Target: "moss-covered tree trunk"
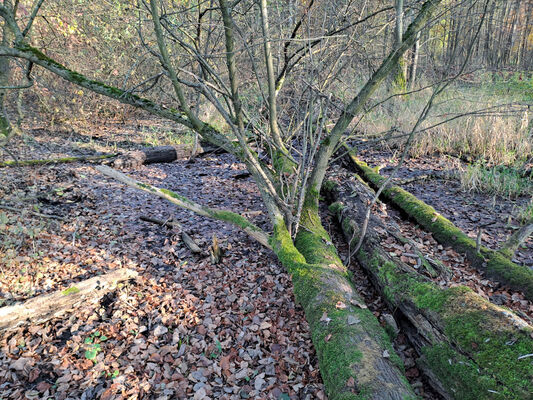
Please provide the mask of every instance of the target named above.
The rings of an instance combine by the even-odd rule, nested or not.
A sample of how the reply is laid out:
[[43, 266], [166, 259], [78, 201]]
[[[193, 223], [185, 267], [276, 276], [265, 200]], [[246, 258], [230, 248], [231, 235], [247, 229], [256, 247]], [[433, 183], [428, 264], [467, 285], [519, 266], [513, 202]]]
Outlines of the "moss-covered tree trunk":
[[[533, 349], [533, 328], [508, 310], [495, 306], [465, 287], [443, 288], [421, 275], [412, 267], [403, 263], [384, 249], [383, 244], [388, 237], [388, 227], [378, 217], [371, 215], [369, 227], [360, 251], [356, 255], [357, 259], [369, 275], [374, 284], [395, 311], [395, 316], [419, 353], [417, 363], [430, 379], [431, 383], [445, 398], [463, 400], [492, 399], [530, 399], [533, 379], [533, 364], [529, 358]], [[354, 244], [359, 241], [360, 227], [366, 215], [366, 208], [374, 193], [359, 180], [346, 181], [341, 185], [331, 185], [328, 193], [333, 204], [330, 208], [337, 216], [347, 239]]]
[[[445, 245], [450, 246], [467, 257], [474, 267], [486, 273], [487, 276], [507, 285], [512, 289], [522, 291], [528, 300], [533, 300], [533, 270], [513, 263], [508, 257], [508, 253], [489, 249], [483, 246], [478, 251], [476, 241], [468, 236], [450, 221], [441, 215], [433, 208], [398, 186], [393, 185], [383, 190], [382, 195], [395, 206], [408, 215], [433, 234], [436, 240]], [[386, 179], [352, 154], [346, 157], [350, 165], [367, 182], [374, 188], [378, 188]]]
[[212, 209], [198, 204], [172, 191], [158, 188], [148, 184], [136, 181], [122, 173], [105, 166], [96, 166], [97, 170], [132, 187], [160, 197], [198, 214], [230, 223], [242, 229], [260, 243], [272, 249], [292, 277], [296, 299], [304, 309], [318, 357], [320, 369], [328, 396], [331, 400], [366, 399], [400, 400], [414, 398], [412, 390], [404, 376], [401, 361], [392, 349], [390, 339], [373, 314], [365, 307], [361, 307], [364, 302], [352, 285], [349, 273], [339, 258], [329, 236], [320, 223], [316, 206], [317, 198], [305, 207], [300, 230], [295, 243], [289, 234], [282, 216], [274, 225], [274, 233], [270, 236], [238, 214], [229, 211]]
[[[0, 135], [1, 135], [7, 138], [11, 135], [12, 129], [5, 105], [5, 100], [7, 92], [6, 87], [8, 87], [11, 73], [10, 62], [10, 58], [6, 57], [0, 57]], [[2, 40], [0, 45], [5, 46], [8, 44], [12, 36], [7, 24], [4, 21], [2, 28]]]
[[305, 206], [303, 212], [301, 227], [294, 245], [282, 221], [275, 227], [273, 241], [276, 254], [291, 275], [296, 299], [303, 307], [310, 326], [313, 343], [317, 352], [322, 377], [330, 399], [409, 399], [415, 397], [403, 373], [403, 364], [392, 348], [390, 339], [375, 317], [364, 305], [363, 300], [354, 288], [350, 279], [350, 274], [339, 258], [329, 236], [321, 224], [316, 207]]

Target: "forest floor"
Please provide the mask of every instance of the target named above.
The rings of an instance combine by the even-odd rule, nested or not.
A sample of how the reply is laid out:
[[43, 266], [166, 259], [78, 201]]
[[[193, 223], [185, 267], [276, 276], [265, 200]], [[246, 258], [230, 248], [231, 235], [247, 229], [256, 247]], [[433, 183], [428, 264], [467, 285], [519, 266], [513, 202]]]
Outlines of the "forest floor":
[[[73, 283], [123, 266], [139, 271], [139, 278], [103, 298], [99, 306], [84, 306], [67, 315], [42, 324], [27, 325], [0, 334], [0, 398], [116, 399], [120, 398], [267, 399], [326, 399], [303, 310], [295, 304], [290, 279], [274, 256], [243, 233], [219, 222], [207, 220], [145, 193], [128, 188], [97, 173], [88, 162], [50, 166], [0, 168], [0, 206], [16, 207], [17, 211], [0, 209], [0, 307], [65, 288]], [[204, 205], [241, 212], [260, 226], [267, 223], [258, 193], [250, 178], [243, 178], [244, 166], [228, 155], [207, 156], [188, 163], [185, 150], [174, 163], [144, 166], [126, 173], [141, 181], [181, 193]], [[125, 123], [109, 121], [94, 129], [34, 127], [26, 130], [27, 136], [14, 138], [1, 156], [2, 160], [48, 158], [106, 153], [160, 144], [153, 129], [172, 135], [172, 127], [150, 119]], [[482, 238], [489, 247], [508, 236], [508, 215], [515, 205], [508, 198], [494, 202], [491, 198], [461, 192], [453, 182], [420, 181], [405, 187], [468, 232], [476, 235], [476, 222], [497, 219]], [[419, 242], [424, 251], [446, 263], [454, 273], [450, 280], [439, 279], [442, 286], [465, 284], [493, 302], [506, 305], [527, 318], [533, 317], [533, 305], [521, 296], [479, 275], [459, 254], [441, 246], [428, 234], [390, 209], [390, 217], [401, 223], [403, 233]], [[432, 392], [414, 364], [415, 353], [401, 332], [393, 343], [405, 363], [408, 378], [419, 394], [428, 399], [440, 398]], [[363, 271], [352, 263], [357, 287], [376, 316], [385, 324], [386, 316], [393, 313], [373, 289]], [[140, 216], [177, 220], [205, 251], [196, 256], [180, 241], [179, 232], [141, 221]], [[409, 161], [401, 172], [401, 179], [426, 170], [446, 170], [447, 165], [435, 157]], [[344, 260], [350, 254], [331, 215], [324, 208], [323, 217]], [[215, 234], [224, 253], [220, 264], [212, 264], [207, 251]], [[516, 257], [527, 265], [533, 258], [531, 239]], [[382, 163], [391, 157], [378, 152], [362, 154], [368, 162]], [[101, 344], [94, 359], [85, 353], [96, 343]], [[35, 216], [34, 212], [62, 217], [63, 221]], [[400, 258], [404, 250], [392, 249]]]

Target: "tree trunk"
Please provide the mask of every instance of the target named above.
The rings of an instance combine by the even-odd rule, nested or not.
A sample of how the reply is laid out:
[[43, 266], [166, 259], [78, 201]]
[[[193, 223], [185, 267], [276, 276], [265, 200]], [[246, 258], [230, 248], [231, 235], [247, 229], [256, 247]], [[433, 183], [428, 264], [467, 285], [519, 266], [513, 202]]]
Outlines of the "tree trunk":
[[[527, 267], [518, 265], [509, 260], [507, 256], [501, 252], [492, 250], [482, 246], [478, 252], [476, 241], [468, 236], [450, 221], [442, 216], [431, 207], [408, 192], [397, 186], [393, 185], [383, 190], [382, 195], [395, 206], [415, 220], [423, 227], [434, 234], [435, 239], [444, 245], [450, 246], [460, 253], [465, 254], [474, 267], [486, 273], [487, 276], [507, 285], [513, 290], [523, 291], [525, 296], [529, 300], [533, 300], [533, 271]], [[351, 154], [346, 157], [351, 167], [360, 174], [362, 178], [375, 188], [379, 187], [385, 179], [366, 164]]]
[[527, 222], [519, 229], [513, 234], [509, 238], [502, 246], [501, 251], [509, 257], [512, 258], [519, 247], [523, 243], [533, 234], [533, 218], [532, 218]]
[[[0, 57], [0, 135], [9, 138], [12, 133], [12, 127], [5, 106], [5, 99], [8, 91], [5, 89], [9, 84], [11, 74], [10, 59], [9, 57]], [[2, 29], [2, 40], [0, 44], [4, 46], [8, 45], [11, 39], [12, 35], [5, 20]]]
[[[533, 327], [507, 310], [493, 305], [465, 287], [443, 288], [421, 275], [412, 267], [404, 263], [384, 248], [391, 226], [372, 214], [361, 250], [355, 255], [376, 287], [395, 311], [395, 316], [419, 354], [417, 365], [425, 372], [433, 386], [447, 399], [529, 399], [533, 372], [529, 362], [521, 362], [520, 357], [530, 354], [533, 347]], [[345, 177], [342, 184], [326, 185], [330, 199], [334, 202], [330, 207], [339, 219], [346, 238], [353, 245], [358, 242], [362, 223], [366, 216], [367, 206], [375, 194], [357, 179]]]
[[[397, 49], [401, 45], [403, 38], [403, 34], [404, 6], [404, 0], [395, 0], [395, 15], [396, 19], [394, 35], [394, 48]], [[401, 92], [405, 91], [406, 87], [406, 64], [405, 59], [402, 55], [398, 61], [394, 75], [394, 81], [393, 83], [397, 91]]]
[[118, 283], [137, 277], [138, 272], [128, 269], [118, 269], [103, 275], [94, 277], [72, 285], [68, 289], [50, 294], [37, 296], [23, 303], [15, 305], [0, 308], [0, 330], [11, 329], [26, 322], [30, 322], [34, 324], [39, 324], [61, 315], [82, 305], [93, 304], [99, 302], [103, 295], [115, 289]]
[[420, 46], [420, 38], [421, 34], [422, 33], [418, 32], [412, 53], [411, 59], [411, 63], [409, 69], [409, 89], [410, 91], [414, 90], [415, 85], [419, 54]]
[[327, 394], [330, 399], [357, 400], [363, 394], [371, 399], [398, 400], [415, 397], [403, 374], [401, 361], [392, 348], [389, 338], [375, 317], [368, 309], [359, 307], [364, 302], [351, 283], [349, 273], [339, 258], [329, 236], [322, 226], [316, 208], [305, 206], [300, 230], [294, 245], [282, 217], [275, 223], [272, 238], [240, 215], [229, 211], [212, 209], [198, 204], [174, 192], [136, 181], [119, 172], [104, 166], [96, 166], [97, 170], [132, 187], [163, 198], [179, 206], [204, 216], [228, 222], [242, 229], [264, 246], [272, 245], [272, 249], [291, 276], [296, 299], [303, 307], [311, 332]]

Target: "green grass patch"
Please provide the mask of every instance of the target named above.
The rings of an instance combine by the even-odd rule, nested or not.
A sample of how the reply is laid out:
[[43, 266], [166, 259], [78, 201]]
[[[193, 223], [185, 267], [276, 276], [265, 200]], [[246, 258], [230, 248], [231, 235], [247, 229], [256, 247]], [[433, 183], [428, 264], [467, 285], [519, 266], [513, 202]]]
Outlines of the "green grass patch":
[[498, 166], [488, 167], [481, 163], [477, 163], [467, 166], [464, 170], [460, 172], [460, 179], [463, 189], [480, 193], [487, 193], [512, 198], [523, 196], [533, 196], [533, 182], [530, 178], [523, 176], [523, 173], [517, 168], [502, 166]]

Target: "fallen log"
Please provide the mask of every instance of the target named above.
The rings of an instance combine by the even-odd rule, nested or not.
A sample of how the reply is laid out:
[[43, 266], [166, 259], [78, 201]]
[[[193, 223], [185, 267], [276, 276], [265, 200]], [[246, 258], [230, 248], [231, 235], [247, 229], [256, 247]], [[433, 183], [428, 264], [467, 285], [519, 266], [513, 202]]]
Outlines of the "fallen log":
[[[375, 286], [395, 312], [395, 316], [419, 354], [417, 365], [428, 377], [432, 385], [447, 399], [467, 400], [488, 399], [530, 399], [533, 379], [533, 363], [521, 357], [530, 353], [533, 348], [533, 328], [511, 312], [490, 303], [466, 287], [443, 288], [420, 274], [384, 249], [383, 245], [388, 237], [389, 226], [376, 216], [371, 214], [366, 235], [360, 250], [355, 256]], [[355, 179], [346, 178], [342, 184], [325, 184], [329, 199], [332, 203], [330, 207], [337, 217], [347, 240], [354, 244], [359, 241], [360, 227], [366, 215], [366, 208], [374, 194], [367, 186]]]
[[170, 228], [176, 228], [180, 233], [181, 238], [187, 247], [194, 253], [201, 253], [202, 251], [196, 242], [188, 233], [184, 231], [182, 226], [177, 222], [172, 220], [162, 221], [151, 217], [145, 216], [140, 217], [141, 220]]
[[33, 165], [53, 165], [57, 164], [79, 162], [94, 161], [98, 161], [107, 159], [117, 157], [118, 154], [106, 154], [108, 155], [90, 156], [70, 157], [47, 159], [21, 160], [5, 161], [0, 162], [0, 167], [32, 166]]
[[118, 283], [137, 277], [138, 273], [136, 271], [128, 269], [118, 269], [108, 273], [85, 280], [72, 285], [65, 290], [38, 296], [19, 304], [0, 308], [0, 331], [7, 329], [11, 329], [27, 322], [38, 324], [42, 323], [59, 316], [84, 304], [97, 303], [107, 293], [115, 289]]
[[[274, 251], [291, 276], [296, 300], [304, 309], [319, 362], [320, 370], [329, 400], [354, 400], [364, 398], [376, 400], [399, 400], [416, 398], [404, 375], [402, 362], [393, 349], [389, 337], [376, 318], [365, 306], [350, 280], [350, 274], [339, 258], [329, 236], [322, 226], [315, 212], [316, 219], [306, 213], [301, 225], [307, 227], [296, 234], [296, 248], [283, 222], [275, 226], [271, 237], [242, 216], [230, 211], [218, 210], [200, 205], [177, 193], [134, 180], [123, 174], [108, 167], [96, 166], [98, 171], [129, 186], [163, 198], [183, 208], [188, 209], [200, 215], [231, 223], [240, 228], [261, 244]], [[274, 235], [277, 240], [271, 240]]]
[[[477, 246], [476, 240], [469, 237], [450, 221], [438, 213], [435, 209], [400, 187], [392, 185], [382, 191], [382, 196], [408, 215], [423, 227], [432, 233], [436, 240], [446, 246], [450, 246], [456, 251], [465, 255], [474, 267], [483, 272], [489, 277], [503, 284], [507, 285], [513, 290], [523, 291], [525, 296], [529, 300], [533, 300], [533, 271], [527, 267], [519, 265], [511, 261], [505, 252], [489, 249], [484, 246]], [[353, 155], [348, 153], [347, 159], [350, 166], [367, 182], [375, 189], [381, 185], [385, 179], [366, 164]]]
[[116, 168], [137, 168], [141, 166], [156, 163], [169, 163], [175, 161], [177, 158], [177, 150], [172, 146], [158, 146], [156, 147], [148, 147], [133, 151], [127, 152], [116, 159], [112, 165]]

